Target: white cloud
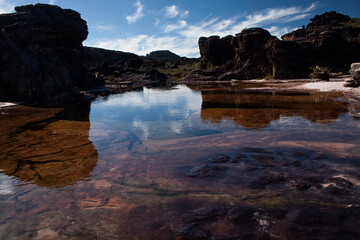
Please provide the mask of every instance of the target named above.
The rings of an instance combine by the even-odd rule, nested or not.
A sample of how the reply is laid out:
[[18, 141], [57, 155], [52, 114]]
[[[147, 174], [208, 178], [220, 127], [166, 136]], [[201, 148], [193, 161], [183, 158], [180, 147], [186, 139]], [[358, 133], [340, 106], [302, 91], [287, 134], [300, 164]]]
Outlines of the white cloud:
[[183, 18], [187, 18], [189, 14], [189, 11], [187, 10], [185, 11], [181, 14], [182, 19]]
[[175, 5], [171, 5], [173, 6], [166, 6], [165, 9], [165, 16], [168, 18], [174, 18], [179, 15], [179, 11], [177, 6]]
[[193, 39], [189, 40], [180, 38], [176, 36], [154, 36], [142, 35], [132, 36], [133, 37], [114, 39], [110, 39], [90, 41], [86, 42], [86, 46], [91, 46], [108, 49], [115, 50], [130, 52], [135, 53], [141, 55], [145, 55], [150, 52], [158, 50], [170, 50], [182, 56], [196, 57], [198, 54], [198, 48], [197, 44], [193, 44]]
[[273, 35], [279, 38], [280, 40], [281, 36], [282, 36], [287, 33], [291, 32], [292, 31], [297, 29], [292, 29], [288, 27], [283, 27], [273, 26], [269, 27], [271, 28], [266, 28], [266, 30], [267, 30]]
[[115, 29], [116, 28], [112, 25], [107, 25], [99, 24], [92, 27], [97, 31], [101, 33], [102, 32], [111, 31]]
[[0, 196], [2, 195], [6, 195], [13, 194], [14, 192], [14, 182], [8, 177], [2, 174], [0, 174]]
[[50, 0], [49, 3], [49, 4], [54, 5], [56, 4], [56, 0]]
[[[152, 51], [163, 49], [167, 49], [176, 53], [182, 56], [195, 57], [199, 57], [198, 41], [199, 37], [215, 35], [222, 37], [239, 33], [245, 28], [258, 27], [262, 27], [268, 29], [271, 34], [279, 37], [284, 34], [294, 29], [285, 24], [299, 20], [308, 17], [310, 12], [317, 8], [318, 3], [316, 2], [307, 7], [272, 8], [242, 17], [234, 17], [226, 19], [214, 18], [199, 23], [191, 24], [183, 20], [179, 21], [169, 22], [162, 26], [164, 30], [165, 35], [154, 35], [150, 36], [146, 35], [141, 35], [124, 38], [114, 39], [110, 39], [95, 41], [88, 41], [87, 44], [99, 47], [123, 51], [132, 52], [137, 54], [144, 55]], [[169, 7], [169, 16], [179, 16], [179, 9], [174, 5]], [[156, 22], [159, 27], [161, 24], [159, 20]]]
[[144, 6], [141, 4], [140, 0], [139, 0], [134, 4], [136, 8], [136, 12], [134, 14], [127, 16], [126, 15], [126, 20], [127, 20], [129, 24], [135, 23], [138, 20], [144, 16], [143, 11]]
[[187, 22], [183, 20], [178, 21], [176, 24], [172, 24], [166, 25], [166, 26], [164, 30], [164, 32], [168, 33], [169, 32], [176, 30], [182, 29], [187, 26]]
[[14, 3], [11, 3], [11, 1], [5, 0], [0, 0], [0, 14], [13, 12], [14, 11], [14, 7], [15, 7]]
[[[122, 112], [123, 107], [135, 109], [140, 109], [146, 111], [152, 111], [159, 108], [158, 112], [159, 120], [163, 118], [170, 119], [159, 126], [158, 126], [152, 121], [144, 121], [141, 116], [134, 117], [130, 126], [127, 126], [138, 131], [140, 137], [144, 139], [151, 138], [160, 127], [162, 130], [166, 129], [176, 134], [180, 134], [184, 133], [184, 130], [190, 128], [196, 124], [192, 117], [200, 115], [201, 105], [201, 93], [198, 91], [194, 91], [184, 86], [178, 86], [176, 90], [169, 92], [165, 92], [160, 90], [144, 88], [143, 92], [129, 92], [119, 95], [112, 95], [108, 101], [97, 101], [92, 107], [92, 111], [95, 116], [98, 111], [103, 112], [103, 108], [111, 108], [115, 112]], [[96, 137], [93, 131], [90, 134], [90, 138]], [[185, 121], [178, 121], [179, 118], [185, 119]], [[112, 117], [107, 116], [109, 120]], [[115, 114], [114, 118], [118, 119]]]
[[178, 17], [183, 18], [187, 18], [189, 14], [189, 11], [187, 10], [184, 11], [180, 10], [178, 6], [174, 5], [170, 6], [166, 6], [164, 9], [165, 17], [168, 18], [173, 18]]
[[304, 14], [302, 14], [294, 16], [290, 16], [289, 18], [285, 19], [284, 19], [283, 23], [293, 22], [294, 21], [301, 20], [307, 18], [311, 17], [310, 16], [310, 14], [306, 13]]

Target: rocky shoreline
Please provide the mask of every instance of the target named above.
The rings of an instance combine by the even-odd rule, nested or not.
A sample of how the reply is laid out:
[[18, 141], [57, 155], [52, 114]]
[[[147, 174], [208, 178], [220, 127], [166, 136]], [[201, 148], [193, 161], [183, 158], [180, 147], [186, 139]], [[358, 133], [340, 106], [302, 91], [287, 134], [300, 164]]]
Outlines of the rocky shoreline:
[[[0, 60], [0, 170], [0, 235], [12, 239], [133, 239], [222, 240], [355, 239], [360, 239], [359, 225], [360, 221], [360, 142], [357, 137], [360, 117], [360, 88], [344, 87], [345, 82], [354, 87], [359, 84], [359, 64], [352, 65], [351, 76], [336, 74], [327, 81], [315, 81], [308, 78], [310, 65], [320, 64], [345, 73], [352, 62], [359, 61], [359, 44], [354, 36], [359, 36], [359, 28], [342, 25], [354, 19], [334, 12], [315, 17], [307, 27], [285, 35], [281, 41], [262, 29], [248, 29], [234, 36], [201, 38], [199, 42], [201, 55], [200, 68], [195, 70], [198, 60], [182, 58], [167, 51], [153, 52], [144, 58], [130, 53], [83, 47], [88, 31], [86, 23], [77, 12], [43, 4], [16, 7], [16, 13], [0, 15], [0, 51], [4, 52]], [[185, 105], [178, 108], [165, 104], [159, 107], [171, 111], [173, 136], [181, 132], [181, 108], [195, 108], [185, 113], [191, 124], [191, 131], [208, 132], [199, 135], [154, 139], [148, 138], [149, 128], [156, 126], [161, 137], [167, 130], [156, 117], [147, 125], [143, 124], [147, 119], [131, 117], [120, 123], [113, 119], [105, 121], [92, 119], [90, 101], [94, 96], [141, 90], [145, 87], [168, 87], [179, 83], [188, 84], [191, 95]], [[341, 45], [338, 53], [339, 59], [325, 59], [324, 54], [335, 47]], [[130, 99], [131, 107], [147, 103]], [[130, 131], [130, 127], [137, 127], [145, 136]], [[101, 115], [112, 115], [115, 111], [102, 111]], [[146, 115], [158, 114], [148, 107]], [[121, 98], [116, 104], [129, 104]], [[182, 101], [184, 96], [172, 95]], [[355, 46], [350, 53], [348, 44]], [[182, 80], [169, 82], [172, 77]], [[224, 121], [224, 128], [216, 128]], [[186, 78], [181, 74], [191, 72]], [[79, 101], [84, 104], [77, 109]], [[167, 118], [160, 113], [160, 119]]]
[[311, 68], [318, 66], [329, 69], [334, 73], [347, 73], [351, 64], [359, 61], [360, 47], [358, 40], [360, 33], [360, 26], [351, 23], [358, 21], [346, 15], [334, 12], [327, 12], [323, 14], [315, 16], [307, 26], [284, 35], [280, 41], [277, 37], [271, 35], [266, 29], [256, 28], [245, 29], [234, 36], [228, 36], [221, 38], [217, 36], [203, 37], [199, 38], [199, 47], [201, 56], [200, 69], [194, 71], [185, 78], [184, 81], [209, 81], [239, 79], [239, 80], [248, 79], [264, 78], [273, 79], [308, 78], [311, 72]]

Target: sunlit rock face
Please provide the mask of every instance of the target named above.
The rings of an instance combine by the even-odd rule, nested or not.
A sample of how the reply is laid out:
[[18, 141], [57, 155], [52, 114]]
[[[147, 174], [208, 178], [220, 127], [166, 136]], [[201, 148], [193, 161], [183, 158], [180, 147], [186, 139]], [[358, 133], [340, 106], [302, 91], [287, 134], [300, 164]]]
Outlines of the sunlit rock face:
[[[97, 164], [97, 152], [89, 138], [90, 122], [83, 121], [55, 120], [49, 124], [41, 123], [41, 122], [54, 116], [60, 109], [51, 109], [47, 111], [43, 109], [24, 107], [21, 106], [3, 110], [1, 130], [3, 134], [0, 138], [0, 159], [1, 157], [0, 166], [2, 172], [20, 179], [26, 182], [32, 182], [39, 186], [56, 187], [63, 187], [74, 184], [80, 180], [90, 177], [93, 169]], [[25, 125], [27, 121], [33, 122], [35, 116], [37, 121], [29, 126]], [[22, 115], [27, 112], [34, 114]]]
[[344, 86], [352, 87], [356, 87], [360, 86], [360, 63], [354, 63], [352, 64], [351, 65], [351, 70], [350, 68], [351, 77], [351, 81]]
[[76, 100], [80, 97], [80, 89], [94, 88], [97, 84], [86, 77], [87, 68], [83, 63], [83, 53], [82, 42], [87, 38], [88, 32], [87, 25], [85, 21], [81, 19], [80, 14], [72, 10], [62, 9], [60, 7], [43, 4], [35, 4], [15, 8], [15, 13], [0, 15], [0, 50], [2, 54], [0, 58], [0, 95], [1, 100], [11, 100], [24, 101], [37, 104], [46, 105], [65, 105]]

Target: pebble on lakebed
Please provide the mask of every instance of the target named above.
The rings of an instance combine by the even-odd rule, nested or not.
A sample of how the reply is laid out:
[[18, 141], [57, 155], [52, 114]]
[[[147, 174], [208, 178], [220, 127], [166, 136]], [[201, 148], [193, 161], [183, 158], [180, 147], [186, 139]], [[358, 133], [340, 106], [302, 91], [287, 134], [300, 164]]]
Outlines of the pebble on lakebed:
[[255, 190], [266, 189], [279, 189], [283, 191], [291, 191], [300, 192], [309, 191], [315, 194], [324, 195], [351, 195], [356, 187], [351, 181], [345, 177], [331, 177], [336, 175], [336, 170], [332, 169], [330, 162], [335, 162], [340, 160], [332, 158], [323, 153], [312, 151], [303, 152], [298, 150], [272, 150], [257, 148], [243, 148], [239, 151], [231, 155], [221, 154], [216, 154], [206, 159], [201, 160], [205, 164], [192, 167], [186, 174], [189, 177], [196, 179], [207, 179], [211, 180], [224, 179], [230, 182], [242, 185], [246, 188]]

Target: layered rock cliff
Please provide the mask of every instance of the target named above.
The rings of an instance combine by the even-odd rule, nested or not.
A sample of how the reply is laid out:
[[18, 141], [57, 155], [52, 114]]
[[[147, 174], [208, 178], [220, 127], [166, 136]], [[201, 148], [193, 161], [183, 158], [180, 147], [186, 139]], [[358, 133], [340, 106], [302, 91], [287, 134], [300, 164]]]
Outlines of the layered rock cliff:
[[291, 78], [308, 77], [310, 73], [310, 67], [318, 65], [329, 68], [334, 72], [348, 72], [351, 62], [356, 62], [360, 60], [360, 20], [334, 12], [327, 12], [323, 14], [315, 16], [307, 26], [288, 34], [284, 35], [280, 41], [277, 37], [271, 35], [268, 31], [260, 28], [245, 29], [240, 33], [233, 36], [227, 36], [223, 38], [217, 36], [213, 36], [206, 38], [202, 36], [199, 40], [199, 46], [201, 57], [200, 69], [193, 72], [187, 78], [187, 80], [217, 80], [246, 79], [270, 77], [278, 79]]
[[77, 100], [80, 98], [80, 90], [85, 89], [94, 88], [101, 84], [87, 77], [87, 67], [84, 63], [82, 42], [87, 38], [88, 30], [86, 22], [82, 20], [80, 14], [72, 10], [64, 9], [57, 6], [53, 6], [44, 4], [37, 4], [18, 7], [15, 8], [15, 13], [0, 15], [0, 51], [2, 54], [0, 58], [0, 100], [7, 101], [11, 100], [20, 101], [43, 105], [65, 105]]

